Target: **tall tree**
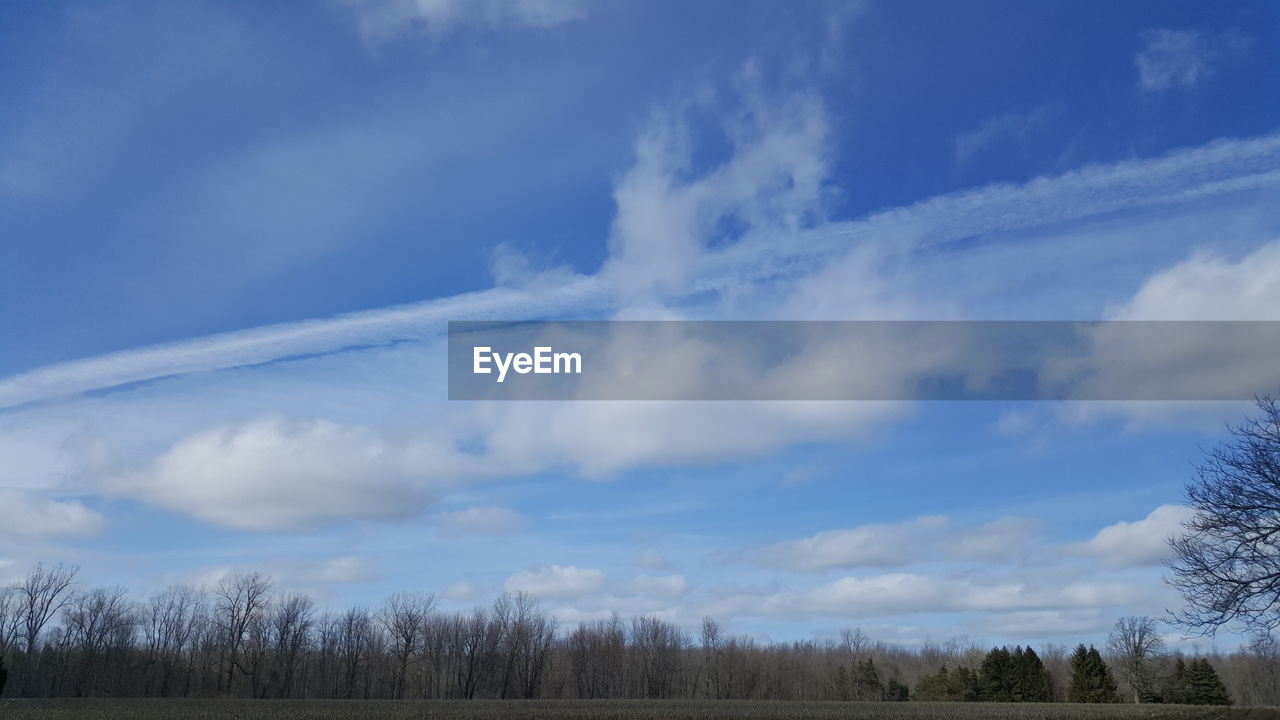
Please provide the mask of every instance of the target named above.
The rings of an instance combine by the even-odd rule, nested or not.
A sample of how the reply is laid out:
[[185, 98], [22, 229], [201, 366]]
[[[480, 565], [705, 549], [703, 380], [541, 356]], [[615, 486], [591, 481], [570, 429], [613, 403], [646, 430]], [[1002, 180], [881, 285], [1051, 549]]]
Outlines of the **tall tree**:
[[1192, 695], [1189, 683], [1188, 669], [1182, 657], [1176, 657], [1172, 667], [1161, 685], [1160, 696], [1162, 702], [1172, 704], [1193, 704]]
[[20, 637], [23, 618], [23, 606], [19, 596], [19, 591], [17, 587], [0, 587], [0, 657], [4, 657]]
[[1155, 621], [1149, 616], [1119, 618], [1108, 638], [1108, 649], [1119, 664], [1122, 674], [1133, 690], [1135, 702], [1151, 702], [1155, 696], [1155, 661], [1163, 654], [1164, 646], [1163, 639], [1158, 632]]
[[252, 625], [260, 619], [266, 608], [271, 583], [264, 575], [254, 572], [222, 579], [215, 588], [214, 622], [221, 634], [220, 645], [227, 689], [232, 690], [237, 670], [242, 674], [250, 677], [252, 684], [258, 680], [250, 666], [242, 661], [241, 654]]
[[39, 636], [50, 619], [72, 600], [72, 591], [79, 568], [60, 564], [50, 567], [38, 562], [17, 588], [24, 633], [26, 658], [24, 665], [25, 671], [20, 677], [29, 681], [38, 668], [40, 657]]
[[1186, 685], [1188, 689], [1188, 695], [1187, 702], [1192, 704], [1211, 705], [1231, 705], [1231, 700], [1228, 691], [1207, 658], [1200, 658], [1192, 661], [1186, 669]]
[[1196, 512], [1184, 525], [1185, 532], [1169, 540], [1174, 554], [1167, 564], [1172, 573], [1168, 581], [1182, 592], [1187, 608], [1176, 615], [1178, 622], [1191, 629], [1210, 635], [1227, 623], [1236, 622], [1247, 629], [1265, 633], [1280, 626], [1280, 407], [1273, 398], [1263, 397], [1256, 400], [1261, 414], [1229, 429], [1233, 439], [1210, 451], [1186, 489], [1187, 502]]
[[879, 675], [872, 658], [868, 657], [863, 661], [856, 663], [852, 678], [852, 695], [854, 700], [873, 701], [881, 701], [884, 697], [884, 689], [879, 680]]
[[981, 700], [992, 702], [1013, 702], [1016, 683], [1013, 656], [1006, 646], [990, 649], [979, 668]]
[[1051, 702], [1053, 694], [1049, 673], [1034, 649], [1029, 646], [1025, 648], [1016, 648], [1013, 655], [1013, 700], [1025, 702]]
[[408, 676], [410, 664], [421, 651], [426, 622], [435, 605], [435, 596], [430, 594], [400, 592], [389, 595], [379, 616], [379, 621], [384, 628], [390, 640], [397, 664], [397, 673], [395, 691], [397, 699], [403, 699]]
[[1067, 696], [1068, 702], [1087, 703], [1110, 703], [1118, 701], [1117, 686], [1113, 676], [1098, 651], [1092, 645], [1087, 648], [1081, 643], [1077, 647], [1070, 660], [1072, 674]]

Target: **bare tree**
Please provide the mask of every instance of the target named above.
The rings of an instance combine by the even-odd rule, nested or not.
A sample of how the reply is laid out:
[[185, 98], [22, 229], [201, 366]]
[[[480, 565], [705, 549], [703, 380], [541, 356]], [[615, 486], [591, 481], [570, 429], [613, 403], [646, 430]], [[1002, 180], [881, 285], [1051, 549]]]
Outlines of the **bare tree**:
[[276, 598], [272, 603], [269, 617], [265, 619], [266, 633], [266, 643], [271, 652], [270, 670], [267, 681], [260, 691], [261, 696], [290, 697], [301, 656], [309, 641], [313, 621], [314, 603], [310, 598], [298, 593]]
[[39, 637], [46, 624], [72, 599], [72, 590], [79, 567], [59, 564], [51, 567], [38, 562], [17, 589], [25, 641], [24, 686], [28, 684], [38, 668], [40, 658]]
[[[155, 691], [162, 696], [168, 696], [173, 690], [172, 684], [185, 655], [195, 642], [200, 619], [205, 611], [205, 598], [198, 589], [185, 585], [177, 585], [168, 588], [152, 596], [144, 609], [143, 634], [147, 644], [148, 666], [150, 673], [159, 672], [159, 680]], [[189, 676], [191, 668], [189, 664], [185, 676]], [[185, 681], [183, 690], [187, 690]]]
[[671, 698], [679, 692], [678, 681], [682, 673], [682, 654], [688, 643], [684, 633], [674, 624], [655, 616], [643, 616], [633, 619], [631, 632], [632, 650], [635, 660], [635, 689], [638, 696], [645, 698]]
[[721, 671], [721, 651], [720, 647], [721, 631], [720, 624], [710, 617], [704, 617], [701, 626], [701, 642], [703, 654], [703, 672], [705, 672], [707, 685], [707, 695], [712, 698], [719, 699], [722, 694]]
[[871, 642], [870, 638], [859, 628], [844, 628], [840, 633], [842, 647], [851, 658], [855, 658], [860, 656]]
[[1163, 639], [1158, 632], [1155, 620], [1145, 616], [1134, 617], [1122, 617], [1116, 623], [1107, 643], [1108, 650], [1118, 663], [1122, 675], [1133, 689], [1135, 702], [1143, 702], [1151, 697], [1156, 682], [1155, 661], [1164, 653]]
[[137, 619], [124, 587], [97, 588], [77, 596], [63, 611], [66, 637], [69, 641], [69, 649], [75, 653], [80, 672], [77, 682], [77, 695], [87, 696], [95, 693], [97, 676], [104, 657], [110, 648], [122, 638], [131, 639], [136, 626]]
[[7, 587], [0, 587], [0, 658], [6, 657], [10, 648], [14, 645], [20, 635], [23, 619], [23, 610], [18, 588], [11, 586]]
[[40, 633], [51, 618], [70, 602], [72, 589], [79, 567], [59, 565], [50, 567], [38, 562], [17, 589], [22, 606], [23, 628], [25, 632], [25, 651], [31, 656], [38, 652], [38, 639]]
[[504, 680], [504, 696], [509, 681], [523, 698], [530, 699], [537, 696], [555, 637], [555, 620], [546, 615], [533, 595], [523, 592], [517, 592], [512, 599], [513, 614], [507, 637], [508, 650], [507, 671], [508, 680]]
[[1168, 581], [1180, 590], [1188, 607], [1176, 615], [1177, 623], [1208, 636], [1227, 623], [1238, 622], [1250, 631], [1266, 633], [1280, 626], [1280, 406], [1269, 396], [1256, 400], [1262, 414], [1230, 429], [1233, 439], [1211, 451], [1186, 489], [1187, 502], [1197, 512], [1183, 524], [1186, 532], [1170, 540], [1174, 556], [1167, 564], [1173, 575]]
[[395, 593], [387, 598], [379, 618], [389, 638], [397, 664], [397, 676], [395, 680], [396, 698], [403, 698], [410, 665], [416, 656], [422, 652], [427, 619], [434, 608], [436, 600], [434, 595], [419, 593]]
[[337, 627], [337, 655], [342, 673], [343, 697], [350, 699], [354, 698], [361, 669], [367, 664], [374, 626], [373, 620], [368, 610], [361, 608], [352, 608], [335, 619]]
[[224, 579], [217, 584], [214, 591], [215, 602], [214, 621], [222, 637], [221, 642], [227, 690], [233, 687], [236, 669], [246, 675], [252, 674], [254, 670], [241, 662], [241, 654], [251, 626], [259, 618], [266, 608], [270, 582], [264, 575], [255, 572]]

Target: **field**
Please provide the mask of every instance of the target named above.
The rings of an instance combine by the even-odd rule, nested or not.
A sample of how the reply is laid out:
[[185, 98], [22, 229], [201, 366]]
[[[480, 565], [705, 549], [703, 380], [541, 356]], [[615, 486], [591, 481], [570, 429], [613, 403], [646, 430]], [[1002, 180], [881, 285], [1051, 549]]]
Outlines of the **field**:
[[0, 718], [7, 720], [95, 720], [109, 718], [220, 720], [270, 720], [279, 719], [354, 720], [361, 717], [376, 720], [726, 720], [876, 719], [929, 720], [1072, 720], [1141, 718], [1259, 720], [1280, 718], [1280, 710], [1272, 708], [1214, 708], [1181, 706], [961, 703], [876, 703], [709, 701], [418, 701], [248, 700], [99, 699], [59, 700], [0, 700]]

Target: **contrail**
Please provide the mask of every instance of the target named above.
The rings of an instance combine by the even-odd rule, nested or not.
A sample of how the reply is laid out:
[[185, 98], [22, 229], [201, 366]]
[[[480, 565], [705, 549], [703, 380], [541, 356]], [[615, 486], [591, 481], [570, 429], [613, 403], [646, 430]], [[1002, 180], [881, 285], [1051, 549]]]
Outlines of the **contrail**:
[[[1157, 158], [1090, 166], [1055, 177], [1038, 178], [1021, 185], [999, 184], [942, 196], [872, 214], [856, 221], [830, 223], [785, 239], [747, 242], [703, 254], [694, 270], [690, 294], [792, 271], [800, 264], [817, 262], [862, 243], [905, 237], [897, 251], [919, 251], [986, 234], [1038, 227], [1117, 211], [1172, 205], [1207, 197], [1280, 188], [1280, 133], [1246, 140], [1220, 140], [1201, 147], [1178, 150]], [[498, 288], [434, 300], [316, 319], [270, 325], [51, 365], [0, 379], [0, 410], [100, 390], [177, 375], [218, 370], [441, 335], [447, 320], [488, 319], [537, 319], [608, 312], [617, 306], [605, 273], [579, 277], [555, 287], [532, 289]]]

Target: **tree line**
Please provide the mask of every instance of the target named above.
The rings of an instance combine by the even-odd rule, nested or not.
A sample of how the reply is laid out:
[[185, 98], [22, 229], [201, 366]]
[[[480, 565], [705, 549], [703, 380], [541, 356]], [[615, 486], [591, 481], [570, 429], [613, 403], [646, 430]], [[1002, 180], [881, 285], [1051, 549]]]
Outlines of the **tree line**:
[[507, 594], [468, 612], [444, 612], [430, 593], [395, 593], [376, 608], [323, 609], [304, 594], [273, 590], [269, 577], [253, 572], [225, 578], [209, 589], [177, 584], [138, 601], [121, 588], [80, 589], [75, 567], [37, 565], [15, 586], [0, 589], [0, 695], [10, 697], [111, 696], [283, 698], [673, 698], [883, 701], [957, 700], [1114, 702], [1129, 701], [1280, 703], [1280, 648], [1268, 638], [1231, 654], [1187, 659], [1164, 651], [1152, 638], [1150, 619], [1122, 619], [1112, 637], [1106, 660], [1097, 649], [1080, 647], [1072, 655], [1062, 646], [985, 649], [959, 641], [906, 648], [872, 640], [852, 628], [828, 642], [760, 643], [747, 636], [732, 636], [708, 618], [693, 633], [662, 617], [610, 618], [561, 628], [530, 594]]

